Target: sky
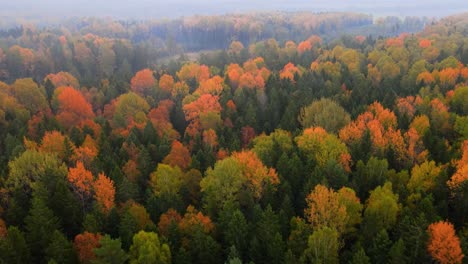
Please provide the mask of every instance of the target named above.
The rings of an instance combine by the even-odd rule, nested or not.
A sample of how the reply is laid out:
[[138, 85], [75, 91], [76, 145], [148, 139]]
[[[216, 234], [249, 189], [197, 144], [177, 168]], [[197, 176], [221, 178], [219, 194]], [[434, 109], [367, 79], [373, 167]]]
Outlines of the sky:
[[263, 11], [308, 11], [317, 12], [346, 11], [357, 12], [379, 16], [417, 16], [440, 17], [463, 12], [468, 12], [468, 1], [463, 0], [355, 0], [13, 0], [2, 3], [0, 15], [19, 17], [59, 17], [82, 16], [93, 16], [140, 19], [157, 18], [172, 18], [195, 15], [206, 15]]

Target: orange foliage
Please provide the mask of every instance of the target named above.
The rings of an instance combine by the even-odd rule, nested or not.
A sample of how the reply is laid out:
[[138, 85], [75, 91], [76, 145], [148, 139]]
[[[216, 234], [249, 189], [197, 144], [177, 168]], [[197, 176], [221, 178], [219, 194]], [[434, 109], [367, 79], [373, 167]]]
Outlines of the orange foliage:
[[203, 143], [211, 148], [215, 148], [218, 145], [217, 136], [216, 132], [212, 129], [207, 129], [209, 130], [204, 131], [202, 135]]
[[460, 72], [459, 69], [449, 68], [448, 68], [441, 70], [439, 73], [439, 78], [440, 84], [444, 87], [454, 86], [458, 78]]
[[462, 156], [460, 160], [456, 162], [456, 166], [457, 170], [456, 171], [451, 178], [447, 183], [450, 189], [455, 190], [464, 184], [468, 179], [468, 140], [465, 140], [461, 148], [462, 154]]
[[246, 151], [238, 152], [233, 153], [232, 157], [240, 163], [241, 169], [252, 189], [255, 197], [260, 198], [264, 188], [267, 183], [275, 184], [279, 184], [279, 179], [276, 171], [272, 168], [267, 168], [258, 157], [255, 152], [250, 150]]
[[249, 72], [247, 72], [242, 75], [239, 80], [239, 88], [245, 88], [252, 89], [256, 87], [256, 82], [255, 78], [253, 74]]
[[98, 177], [94, 183], [94, 186], [95, 198], [103, 213], [107, 214], [114, 206], [115, 193], [115, 189], [113, 181], [107, 177], [102, 173], [101, 172], [98, 176]]
[[355, 40], [359, 43], [362, 44], [366, 39], [366, 37], [362, 35], [357, 35], [359, 36], [355, 36]]
[[201, 81], [199, 87], [195, 92], [195, 93], [202, 94], [208, 94], [217, 95], [221, 94], [221, 93], [223, 89], [223, 85], [222, 85], [224, 80], [219, 76], [214, 76], [214, 77], [204, 81]]
[[165, 74], [161, 76], [159, 82], [159, 88], [168, 93], [170, 93], [173, 91], [174, 85], [174, 79], [171, 75]]
[[460, 76], [465, 80], [463, 81], [468, 81], [468, 67], [463, 67], [465, 68], [460, 69]]
[[219, 113], [222, 109], [219, 103], [219, 96], [214, 96], [210, 94], [204, 94], [194, 101], [183, 106], [183, 110], [185, 114], [185, 119], [190, 122], [186, 129], [186, 133], [190, 136], [194, 137], [198, 133], [202, 130], [201, 122], [200, 120], [200, 116], [205, 114], [206, 115], [210, 113]]
[[51, 82], [56, 88], [64, 86], [70, 86], [76, 89], [79, 89], [80, 87], [78, 80], [71, 74], [67, 72], [62, 71], [55, 74], [50, 74], [45, 77], [44, 81], [48, 80], [47, 79], [51, 81]]
[[169, 140], [174, 140], [179, 138], [178, 132], [174, 129], [172, 124], [170, 121], [170, 113], [174, 106], [174, 102], [171, 100], [162, 100], [157, 107], [153, 109], [148, 113], [148, 117], [159, 136], [162, 137], [166, 136]]
[[94, 114], [91, 106], [86, 100], [80, 91], [78, 91], [71, 87], [66, 87], [56, 91], [59, 93], [57, 98], [59, 106], [57, 117], [57, 119], [65, 128], [70, 129], [76, 126], [80, 126], [82, 127], [85, 122], [94, 118]]
[[395, 128], [397, 124], [397, 119], [394, 113], [388, 109], [384, 108], [380, 103], [376, 102], [373, 103], [373, 104], [368, 107], [368, 111], [372, 112], [377, 120], [381, 121], [380, 122], [384, 127], [386, 129], [391, 128], [389, 127]]
[[415, 104], [415, 97], [413, 96], [408, 96], [404, 98], [398, 98], [396, 103], [396, 107], [399, 113], [402, 114], [406, 115], [409, 119], [412, 119], [413, 118], [416, 111]]
[[[390, 148], [397, 152], [397, 159], [403, 161], [407, 156], [405, 143], [400, 130], [396, 130], [397, 122], [395, 114], [391, 111], [384, 108], [380, 103], [376, 102], [369, 106], [367, 111], [357, 117], [358, 118], [339, 131], [339, 138], [349, 145], [355, 142], [360, 142], [365, 132], [369, 131], [374, 154], [382, 154]], [[411, 100], [411, 97], [406, 99]]]
[[327, 227], [334, 228], [341, 233], [344, 229], [348, 216], [346, 211], [346, 207], [340, 203], [339, 196], [333, 189], [329, 189], [325, 186], [318, 184], [315, 188], [306, 198], [307, 206], [305, 210], [305, 215], [307, 219], [312, 225], [314, 228], [318, 228]]
[[176, 140], [174, 141], [173, 141], [171, 150], [169, 154], [164, 158], [163, 163], [170, 165], [174, 167], [176, 166], [184, 170], [188, 168], [191, 162], [191, 158], [189, 150], [180, 142]]
[[300, 42], [297, 48], [299, 54], [303, 54], [303, 53], [312, 49], [312, 43], [310, 41], [306, 40], [307, 41]]
[[159, 234], [160, 234], [167, 237], [169, 233], [169, 229], [172, 224], [174, 224], [178, 225], [182, 219], [181, 215], [175, 210], [171, 208], [165, 213], [160, 216], [160, 219], [158, 224], [158, 228]]
[[431, 41], [427, 39], [422, 39], [421, 41], [420, 39], [419, 46], [419, 47], [424, 49], [430, 47], [431, 45]]
[[218, 151], [216, 156], [217, 160], [222, 160], [228, 157], [229, 155], [228, 151], [224, 149], [219, 149], [219, 151]]
[[420, 84], [423, 83], [425, 85], [429, 85], [435, 82], [435, 80], [433, 74], [429, 73], [428, 71], [424, 71], [418, 75], [416, 80], [416, 84]]
[[181, 219], [179, 223], [179, 227], [181, 231], [187, 234], [191, 234], [195, 230], [200, 227], [205, 233], [209, 233], [214, 230], [214, 225], [209, 217], [204, 215], [200, 212], [197, 211], [192, 205], [188, 206], [183, 218]]
[[76, 148], [74, 152], [73, 159], [75, 161], [79, 161], [88, 166], [90, 166], [92, 162], [98, 154], [98, 152], [97, 143], [88, 135], [87, 134], [83, 143], [80, 147]]
[[388, 38], [386, 41], [386, 47], [391, 47], [393, 46], [398, 47], [402, 47], [404, 43], [402, 39], [396, 38]]
[[[53, 131], [49, 132], [49, 131], [44, 134], [41, 144], [40, 149], [40, 150], [48, 153], [52, 153], [57, 154], [57, 156], [61, 159], [67, 158], [66, 157], [67, 153], [65, 152], [67, 151], [65, 143], [66, 137], [59, 132], [57, 131]], [[71, 141], [69, 139], [69, 143], [73, 150], [74, 147]]]
[[237, 88], [239, 84], [239, 81], [241, 76], [244, 72], [242, 68], [237, 64], [231, 64], [227, 67], [226, 74], [229, 78], [230, 83], [232, 87]]
[[427, 248], [432, 258], [438, 262], [443, 264], [462, 263], [463, 258], [464, 256], [461, 249], [460, 245], [460, 241], [458, 237], [455, 233], [453, 225], [449, 222], [444, 221], [440, 221], [432, 224], [428, 228], [429, 238], [429, 242]]
[[285, 65], [283, 69], [280, 73], [280, 78], [283, 79], [289, 79], [289, 80], [294, 82], [294, 78], [295, 74], [301, 74], [300, 70], [293, 64], [290, 61], [289, 63]]
[[68, 180], [72, 185], [75, 191], [80, 197], [83, 200], [85, 196], [86, 196], [90, 195], [91, 191], [91, 186], [93, 182], [93, 177], [92, 173], [85, 168], [82, 162], [78, 161], [75, 168], [69, 168], [68, 176]]
[[194, 63], [188, 63], [181, 67], [181, 68], [177, 74], [178, 78], [183, 81], [185, 81], [189, 80], [193, 78], [200, 82], [204, 81], [210, 78], [210, 74], [209, 69], [206, 65], [201, 65]]
[[234, 112], [238, 111], [237, 110], [236, 104], [232, 101], [234, 100], [229, 100], [226, 104], [227, 108], [232, 111]]
[[131, 89], [136, 93], [140, 95], [147, 95], [149, 90], [150, 91], [156, 84], [156, 79], [154, 78], [152, 70], [148, 69], [145, 69], [138, 71], [135, 75], [131, 80]]
[[74, 242], [74, 247], [76, 251], [78, 254], [79, 259], [81, 263], [91, 263], [96, 257], [96, 256], [93, 250], [99, 247], [100, 245], [101, 235], [99, 234], [95, 234], [87, 232], [82, 233], [84, 234], [79, 234], [75, 237]]

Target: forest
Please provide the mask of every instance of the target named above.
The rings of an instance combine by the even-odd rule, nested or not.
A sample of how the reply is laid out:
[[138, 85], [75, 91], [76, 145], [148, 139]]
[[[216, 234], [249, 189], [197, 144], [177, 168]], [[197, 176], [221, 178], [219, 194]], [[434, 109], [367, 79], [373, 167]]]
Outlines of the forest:
[[468, 13], [439, 19], [390, 17], [375, 19], [367, 15], [348, 13], [264, 13], [259, 15], [196, 16], [164, 21], [129, 21], [92, 18], [68, 19], [59, 24], [39, 25], [28, 23], [0, 30], [0, 263], [113, 263], [224, 263], [228, 264], [313, 263], [468, 263], [468, 185]]

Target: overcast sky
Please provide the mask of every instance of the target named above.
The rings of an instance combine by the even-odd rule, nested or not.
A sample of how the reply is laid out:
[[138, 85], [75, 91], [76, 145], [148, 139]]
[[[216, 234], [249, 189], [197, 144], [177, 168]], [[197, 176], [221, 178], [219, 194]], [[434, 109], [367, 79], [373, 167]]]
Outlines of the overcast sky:
[[347, 11], [360, 12], [377, 16], [391, 15], [404, 16], [434, 16], [439, 17], [468, 11], [468, 1], [464, 0], [344, 0], [12, 0], [1, 4], [0, 14], [14, 16], [110, 16], [120, 18], [170, 18], [200, 14], [219, 14], [258, 11], [311, 11], [315, 12], [332, 11]]

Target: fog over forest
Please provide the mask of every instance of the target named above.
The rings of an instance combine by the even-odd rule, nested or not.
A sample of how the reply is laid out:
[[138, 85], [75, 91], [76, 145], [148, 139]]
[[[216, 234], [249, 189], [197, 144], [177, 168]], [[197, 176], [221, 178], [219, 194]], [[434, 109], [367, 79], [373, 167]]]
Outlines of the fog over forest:
[[346, 11], [358, 12], [380, 16], [418, 16], [441, 17], [461, 12], [468, 11], [468, 2], [458, 0], [447, 0], [443, 1], [433, 0], [417, 1], [396, 0], [392, 1], [388, 0], [377, 1], [369, 0], [311, 0], [307, 1], [301, 0], [257, 0], [253, 1], [243, 0], [200, 0], [196, 1], [184, 0], [163, 1], [159, 0], [137, 0], [133, 1], [119, 0], [76, 0], [72, 1], [54, 0], [19, 0], [2, 3], [0, 15], [32, 17], [94, 16], [110, 16], [118, 18], [133, 18], [137, 19], [158, 18], [170, 18], [200, 14], [205, 15], [260, 11], [311, 11], [315, 12]]

